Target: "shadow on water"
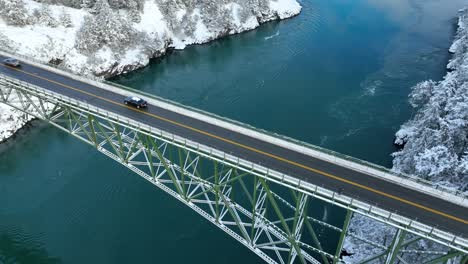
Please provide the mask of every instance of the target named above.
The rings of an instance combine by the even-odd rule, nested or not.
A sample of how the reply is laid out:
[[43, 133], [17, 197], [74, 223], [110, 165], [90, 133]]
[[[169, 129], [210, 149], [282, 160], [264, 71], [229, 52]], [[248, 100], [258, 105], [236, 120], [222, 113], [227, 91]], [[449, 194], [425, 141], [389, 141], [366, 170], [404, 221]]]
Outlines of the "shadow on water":
[[35, 119], [28, 122], [20, 129], [10, 137], [4, 141], [3, 140], [0, 144], [0, 154], [2, 154], [8, 150], [9, 149], [15, 147], [16, 144], [25, 140], [32, 135], [34, 135], [38, 133], [43, 129], [49, 125], [47, 123], [40, 120]]
[[30, 240], [27, 235], [21, 233], [16, 230], [13, 232], [5, 232], [0, 233], [0, 264], [53, 264], [62, 263], [59, 258], [49, 256], [48, 252], [41, 245], [36, 242]]

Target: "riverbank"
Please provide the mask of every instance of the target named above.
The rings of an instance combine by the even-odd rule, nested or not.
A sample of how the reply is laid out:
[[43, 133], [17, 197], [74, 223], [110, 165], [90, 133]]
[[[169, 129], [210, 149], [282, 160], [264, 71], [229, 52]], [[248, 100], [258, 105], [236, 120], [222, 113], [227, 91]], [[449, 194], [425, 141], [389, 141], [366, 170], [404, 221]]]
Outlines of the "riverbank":
[[429, 80], [420, 83], [413, 87], [408, 100], [416, 111], [414, 117], [403, 124], [397, 133], [395, 143], [404, 146], [400, 151], [393, 153], [393, 171], [415, 175], [431, 182], [436, 186], [444, 186], [468, 194], [468, 70], [468, 9], [462, 9], [458, 21], [458, 29], [454, 41], [449, 50], [453, 55], [447, 66], [448, 72], [442, 81]]
[[[226, 36], [254, 29], [261, 24], [274, 20], [290, 18], [300, 13], [301, 7], [296, 0], [266, 0], [253, 4], [240, 5], [235, 1], [221, 2], [208, 8], [199, 3], [176, 5], [155, 1], [142, 1], [142, 6], [136, 11], [130, 7], [112, 8], [107, 1], [97, 1], [95, 5], [84, 8], [64, 5], [54, 5], [28, 0], [11, 1], [1, 0], [0, 5], [3, 9], [0, 13], [0, 47], [44, 63], [51, 63], [82, 75], [92, 75], [107, 78], [132, 71], [146, 66], [152, 58], [164, 56], [169, 49], [184, 49], [187, 45], [202, 44]], [[19, 111], [0, 103], [0, 143], [10, 137], [31, 119]], [[217, 16], [222, 11], [226, 17]], [[124, 35], [120, 38], [114, 38], [115, 35]], [[132, 40], [127, 41], [131, 36]]]
[[[407, 101], [410, 88], [419, 81], [431, 78], [437, 81], [443, 77], [448, 59], [447, 51], [455, 34], [456, 11], [466, 4], [466, 0], [453, 0], [449, 6], [444, 0], [425, 1], [421, 0], [383, 1], [302, 0], [303, 10], [300, 16], [285, 21], [269, 23], [255, 30], [202, 45], [193, 45], [182, 51], [175, 51], [141, 70], [119, 78], [121, 84], [274, 132], [285, 135], [385, 166], [391, 166], [392, 140], [395, 132], [411, 115]], [[10, 141], [0, 157], [0, 201], [5, 201], [0, 209], [0, 233], [12, 235], [24, 243], [35, 242], [47, 251], [47, 256], [58, 258], [64, 263], [150, 263], [155, 262], [180, 264], [191, 263], [200, 264], [211, 258], [225, 264], [256, 263], [260, 261], [258, 257], [190, 209], [85, 144], [51, 126], [40, 129], [34, 128]], [[317, 202], [311, 203], [315, 218], [339, 227], [343, 224], [342, 209]], [[317, 230], [321, 244], [333, 254], [337, 239], [335, 231]], [[32, 264], [31, 256], [35, 251], [11, 252], [12, 246], [7, 242], [2, 244], [10, 259], [28, 259]]]
[[30, 121], [34, 118], [33, 117], [25, 114], [20, 111], [3, 104], [0, 104], [0, 144], [3, 143], [11, 137], [12, 137], [22, 128]]
[[150, 59], [164, 56], [168, 50], [175, 49], [180, 50], [189, 45], [206, 43], [225, 36], [251, 30], [269, 21], [289, 18], [299, 14], [302, 8], [296, 0], [271, 0], [251, 1], [244, 4], [235, 0], [214, 2], [208, 6], [199, 1], [188, 1], [184, 2], [155, 0], [140, 0], [136, 6], [123, 4], [117, 5], [106, 0], [86, 1], [94, 4], [84, 4], [77, 7], [68, 1], [56, 1], [56, 5], [30, 0], [2, 0], [6, 5], [0, 13], [0, 45], [9, 51], [46, 63], [52, 63], [82, 75], [91, 75], [108, 78], [147, 66]]
[[[433, 182], [434, 186], [441, 185], [466, 193], [468, 186], [468, 150], [466, 146], [468, 142], [467, 132], [468, 120], [468, 52], [468, 9], [462, 9], [459, 13], [457, 33], [449, 50], [453, 55], [447, 66], [448, 72], [442, 81], [436, 82], [431, 80], [422, 82], [413, 87], [409, 96], [411, 105], [418, 110], [416, 115], [404, 124], [396, 134], [395, 144], [402, 146], [400, 151], [393, 153], [393, 170], [417, 176]], [[350, 223], [349, 229], [350, 234], [345, 239], [344, 248], [351, 256], [344, 257], [345, 263], [355, 263], [378, 253], [382, 250], [364, 242], [366, 240], [389, 246], [398, 229], [355, 214]], [[447, 252], [448, 248], [427, 240], [423, 240], [413, 245], [413, 249]], [[424, 255], [413, 253], [408, 253], [405, 260], [409, 263], [423, 263]]]

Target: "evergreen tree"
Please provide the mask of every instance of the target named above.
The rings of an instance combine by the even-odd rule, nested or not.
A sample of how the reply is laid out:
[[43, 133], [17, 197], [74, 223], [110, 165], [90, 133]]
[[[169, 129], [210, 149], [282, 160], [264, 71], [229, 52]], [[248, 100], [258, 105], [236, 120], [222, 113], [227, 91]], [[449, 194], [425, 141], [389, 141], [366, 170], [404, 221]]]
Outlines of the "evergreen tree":
[[18, 26], [22, 26], [30, 24], [31, 20], [22, 0], [0, 0], [0, 16], [10, 25]]
[[77, 38], [76, 47], [81, 51], [88, 54], [95, 52], [106, 45], [116, 50], [117, 51], [126, 49], [132, 41], [136, 33], [134, 29], [124, 20], [119, 17], [111, 8], [107, 0], [98, 0], [94, 7], [96, 13], [95, 17], [91, 15], [86, 17], [84, 22], [77, 34]]
[[43, 4], [39, 9], [35, 9], [33, 15], [35, 22], [36, 23], [44, 26], [53, 27], [57, 27], [58, 25], [58, 21], [53, 17], [52, 17], [50, 8], [47, 4]]
[[60, 15], [59, 19], [59, 23], [63, 26], [67, 28], [72, 27], [73, 25], [70, 14], [67, 13], [65, 9], [62, 9], [62, 13]]

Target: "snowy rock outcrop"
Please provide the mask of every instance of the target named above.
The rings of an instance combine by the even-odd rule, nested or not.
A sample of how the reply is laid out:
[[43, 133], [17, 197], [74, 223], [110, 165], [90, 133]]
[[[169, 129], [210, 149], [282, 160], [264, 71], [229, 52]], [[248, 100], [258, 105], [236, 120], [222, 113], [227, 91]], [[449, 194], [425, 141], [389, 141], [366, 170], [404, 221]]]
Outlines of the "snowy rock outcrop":
[[430, 81], [425, 81], [413, 87], [409, 99], [412, 106], [418, 109], [414, 117], [401, 126], [400, 130], [396, 134], [396, 144], [404, 145], [403, 149], [392, 154], [394, 158], [393, 163], [393, 171], [416, 175], [437, 185], [448, 187], [468, 194], [468, 8], [460, 11], [457, 34], [454, 42], [450, 49], [453, 56], [447, 67], [449, 71], [442, 81], [438, 82]]
[[296, 0], [131, 0], [125, 1], [117, 0], [0, 0], [0, 32], [2, 42], [9, 45], [2, 48], [45, 62], [54, 63], [78, 73], [109, 77], [145, 66], [149, 63], [149, 59], [163, 55], [169, 49], [182, 49], [187, 45], [204, 43], [231, 34], [253, 29], [268, 21], [287, 18], [299, 14], [301, 7]]

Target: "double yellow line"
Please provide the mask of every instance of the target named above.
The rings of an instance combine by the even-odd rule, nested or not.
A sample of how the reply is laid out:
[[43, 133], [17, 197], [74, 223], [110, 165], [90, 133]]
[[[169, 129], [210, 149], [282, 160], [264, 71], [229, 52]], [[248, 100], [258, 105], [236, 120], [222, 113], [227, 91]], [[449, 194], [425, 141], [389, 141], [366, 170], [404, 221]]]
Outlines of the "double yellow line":
[[3, 66], [48, 82], [53, 83], [65, 88], [79, 92], [119, 106], [125, 107], [132, 110], [172, 124], [207, 136], [239, 147], [277, 160], [324, 176], [374, 193], [424, 210], [468, 225], [468, 220], [463, 219], [428, 207], [405, 199], [367, 186], [362, 184], [351, 181], [317, 169], [312, 168], [307, 166], [287, 159], [240, 143], [213, 134], [172, 120], [128, 106], [120, 102], [117, 102], [65, 84], [51, 80], [41, 76], [24, 71], [20, 69], [2, 65]]

